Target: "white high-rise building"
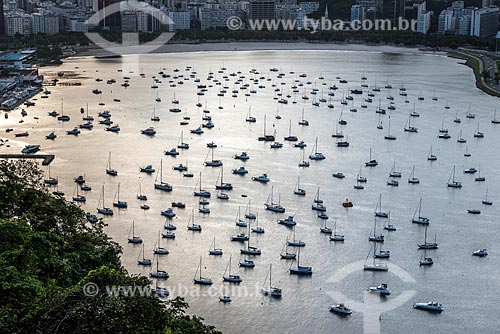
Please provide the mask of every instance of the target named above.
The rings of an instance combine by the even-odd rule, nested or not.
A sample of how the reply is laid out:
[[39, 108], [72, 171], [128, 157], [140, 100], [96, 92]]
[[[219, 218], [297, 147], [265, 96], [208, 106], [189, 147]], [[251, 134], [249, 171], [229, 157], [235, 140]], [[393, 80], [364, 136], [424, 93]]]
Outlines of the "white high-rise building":
[[365, 11], [365, 7], [358, 5], [353, 5], [351, 8], [351, 21], [361, 21], [365, 20], [365, 16], [366, 12]]
[[188, 30], [190, 27], [190, 12], [188, 11], [177, 11], [173, 12], [168, 12], [168, 30], [172, 32], [172, 31], [181, 30]]
[[498, 29], [499, 19], [499, 7], [494, 6], [490, 7], [484, 8], [474, 10], [471, 17], [471, 26], [470, 35], [480, 37], [493, 36], [497, 33]]
[[59, 17], [53, 15], [41, 13], [32, 13], [31, 16], [31, 30], [33, 34], [43, 33], [44, 34], [51, 35], [59, 33], [60, 29], [59, 28]]

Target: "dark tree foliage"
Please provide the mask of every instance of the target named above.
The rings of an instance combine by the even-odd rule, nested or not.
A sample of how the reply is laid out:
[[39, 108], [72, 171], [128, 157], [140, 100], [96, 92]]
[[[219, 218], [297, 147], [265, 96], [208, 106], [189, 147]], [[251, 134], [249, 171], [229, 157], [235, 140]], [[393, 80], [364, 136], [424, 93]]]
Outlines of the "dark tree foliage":
[[[187, 305], [181, 298], [165, 303], [150, 293], [132, 297], [107, 293], [106, 286], [131, 286], [144, 287], [143, 291], [149, 291], [150, 281], [144, 276], [130, 276], [120, 263], [121, 248], [103, 232], [104, 223], [100, 220], [94, 223], [88, 221], [84, 212], [75, 205], [48, 193], [42, 184], [42, 175], [35, 162], [25, 161], [8, 162], [2, 159], [0, 168], [0, 333], [162, 333], [181, 334], [188, 333], [213, 334], [218, 333], [213, 327], [205, 325], [202, 318], [184, 315]], [[97, 296], [85, 296], [83, 288], [89, 282], [95, 283], [99, 289]]]

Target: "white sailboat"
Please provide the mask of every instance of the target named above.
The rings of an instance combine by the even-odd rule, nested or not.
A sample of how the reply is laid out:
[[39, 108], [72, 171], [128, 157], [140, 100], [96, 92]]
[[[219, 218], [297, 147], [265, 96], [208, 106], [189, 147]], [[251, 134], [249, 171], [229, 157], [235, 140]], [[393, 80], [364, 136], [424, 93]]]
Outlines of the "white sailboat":
[[[242, 282], [242, 279], [240, 275], [231, 274], [231, 262], [232, 256], [230, 256], [229, 261], [223, 276], [223, 281], [225, 282], [236, 283], [238, 284]], [[228, 273], [226, 276], [226, 272]]]
[[436, 242], [436, 235], [434, 242], [428, 242], [427, 239], [427, 233], [428, 225], [425, 226], [424, 243], [422, 244], [418, 244], [418, 248], [421, 249], [436, 249], [438, 248], [438, 244]]
[[325, 158], [325, 157], [322, 152], [318, 152], [318, 137], [316, 137], [315, 144], [313, 150], [313, 154], [312, 152], [309, 156], [309, 159], [314, 160], [324, 160]]
[[281, 288], [273, 287], [272, 282], [272, 264], [270, 264], [269, 267], [268, 275], [266, 275], [266, 279], [264, 282], [264, 286], [266, 282], [268, 277], [269, 277], [269, 286], [266, 288], [262, 288], [262, 292], [265, 296], [269, 296], [273, 297], [278, 298], [282, 297], [282, 292]]
[[448, 180], [447, 186], [453, 188], [460, 188], [462, 187], [462, 183], [458, 181], [455, 180], [455, 166], [454, 164], [452, 172]]
[[104, 186], [103, 184], [101, 195], [98, 204], [97, 212], [100, 214], [107, 215], [113, 215], [113, 211], [112, 209], [105, 206]]
[[109, 152], [109, 155], [106, 170], [106, 174], [113, 176], [117, 176], [118, 174], [118, 172], [114, 169], [111, 166], [111, 152]]
[[386, 212], [382, 211], [382, 202], [381, 197], [382, 195], [380, 193], [379, 198], [379, 200], [375, 209], [375, 216], [377, 217], [384, 218], [388, 218], [388, 216]]
[[412, 169], [409, 176], [408, 181], [409, 184], [416, 184], [420, 183], [420, 180], [416, 177], [415, 176], [415, 165], [413, 165]]
[[425, 217], [421, 215], [422, 201], [422, 197], [421, 197], [418, 205], [415, 211], [411, 221], [413, 223], [424, 225], [428, 225], [430, 222], [429, 218]]
[[[173, 190], [173, 187], [169, 184], [165, 182], [163, 182], [162, 163], [162, 159], [160, 162], [160, 169], [156, 177], [154, 185], [154, 188], [160, 190], [164, 191], [169, 192]], [[159, 177], [159, 183], [158, 180], [158, 175]]]
[[300, 196], [304, 196], [306, 195], [306, 191], [304, 189], [300, 188], [300, 177], [298, 177], [298, 179], [296, 187], [294, 190], [294, 194]]
[[265, 206], [266, 210], [273, 211], [271, 212], [283, 213], [285, 212], [285, 208], [280, 204], [280, 195], [278, 195], [278, 203], [274, 203], [273, 198], [273, 191], [274, 187], [272, 187], [271, 190], [270, 194], [265, 204]]
[[[206, 278], [202, 276], [202, 257], [200, 256], [199, 266], [198, 267], [194, 277], [193, 281], [195, 284], [204, 285], [212, 285], [213, 283], [213, 282], [210, 278]], [[198, 273], [199, 271], [199, 276], [197, 275]]]

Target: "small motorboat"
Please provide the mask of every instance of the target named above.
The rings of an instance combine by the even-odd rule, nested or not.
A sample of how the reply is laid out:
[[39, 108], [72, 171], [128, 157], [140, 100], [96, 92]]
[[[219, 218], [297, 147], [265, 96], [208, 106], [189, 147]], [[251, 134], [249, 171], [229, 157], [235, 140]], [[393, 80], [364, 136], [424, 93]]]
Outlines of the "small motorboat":
[[346, 208], [353, 207], [353, 203], [346, 198], [346, 199], [342, 204], [342, 206]]
[[391, 290], [389, 289], [388, 288], [387, 284], [382, 284], [378, 286], [373, 286], [368, 288], [368, 291], [371, 292], [379, 293], [381, 295], [389, 295], [391, 294]]
[[351, 310], [343, 304], [336, 304], [338, 305], [334, 305], [330, 306], [330, 310], [331, 312], [343, 315], [348, 315], [352, 314], [352, 310]]
[[248, 152], [241, 152], [243, 153], [234, 155], [234, 159], [246, 161], [246, 160], [250, 159], [250, 156], [246, 153]]
[[[259, 182], [264, 183], [270, 182], [270, 180], [268, 176], [265, 173], [261, 175], [256, 177], [252, 177], [252, 180], [255, 181]], [[234, 174], [234, 169], [233, 172]]]
[[433, 301], [429, 302], [423, 303], [416, 303], [412, 306], [416, 309], [419, 309], [434, 312], [442, 312], [444, 309], [443, 305], [437, 302]]
[[333, 177], [341, 179], [345, 178], [345, 175], [343, 173], [339, 172], [332, 174]]
[[487, 249], [481, 249], [474, 251], [472, 255], [474, 256], [483, 257], [488, 255], [488, 253]]

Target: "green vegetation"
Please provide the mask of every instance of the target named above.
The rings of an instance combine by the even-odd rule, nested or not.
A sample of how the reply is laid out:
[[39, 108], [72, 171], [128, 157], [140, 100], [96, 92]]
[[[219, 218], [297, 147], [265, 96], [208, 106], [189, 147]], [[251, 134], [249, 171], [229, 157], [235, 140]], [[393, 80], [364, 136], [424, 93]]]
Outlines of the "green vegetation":
[[[81, 209], [59, 197], [49, 194], [43, 186], [42, 174], [35, 162], [26, 161], [8, 162], [3, 159], [0, 163], [0, 296], [0, 333], [122, 333], [219, 334], [213, 327], [205, 325], [202, 318], [185, 315], [187, 304], [180, 298], [165, 303], [153, 295], [129, 297], [107, 295], [104, 286], [116, 285], [147, 287], [150, 283], [146, 277], [129, 275], [120, 263], [121, 248], [103, 232], [104, 223], [100, 220], [91, 224]], [[100, 289], [96, 297], [86, 296], [81, 288], [88, 282], [94, 282]]]
[[488, 94], [495, 96], [500, 97], [500, 93], [492, 89], [485, 84], [482, 79], [486, 77], [485, 72], [489, 78], [489, 74], [487, 71], [483, 71], [481, 74], [479, 60], [474, 57], [462, 53], [454, 52], [449, 52], [448, 55], [453, 58], [463, 59], [466, 60], [466, 65], [472, 68], [476, 81], [476, 86]]
[[448, 48], [455, 49], [459, 47], [469, 47], [488, 50], [494, 50], [495, 46], [495, 38], [482, 38], [470, 36], [440, 35], [436, 34], [426, 35], [409, 31], [322, 31], [315, 33], [308, 31], [266, 31], [240, 30], [236, 31], [222, 30], [190, 30], [188, 31], [178, 31], [174, 37], [173, 41], [195, 41], [199, 42], [216, 41], [226, 42], [235, 41], [276, 41], [291, 42], [295, 41], [318, 42], [355, 43], [380, 44], [388, 44], [406, 46], [422, 46], [434, 48]]

